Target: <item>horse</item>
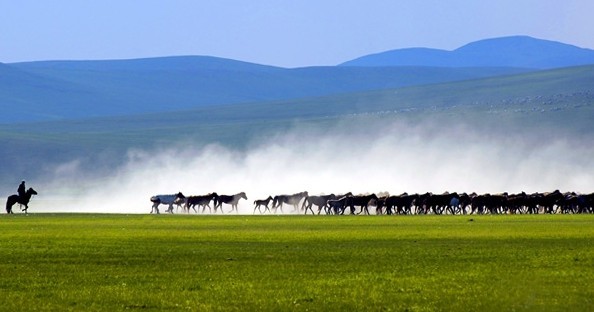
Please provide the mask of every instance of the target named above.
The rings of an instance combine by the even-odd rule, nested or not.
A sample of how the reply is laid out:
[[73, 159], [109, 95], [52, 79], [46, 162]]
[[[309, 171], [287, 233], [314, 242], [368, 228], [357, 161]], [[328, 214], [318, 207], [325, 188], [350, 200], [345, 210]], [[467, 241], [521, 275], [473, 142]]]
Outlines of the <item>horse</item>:
[[[408, 193], [404, 193], [400, 195], [395, 195], [387, 197], [383, 202], [384, 207], [385, 206], [387, 215], [390, 215], [394, 213], [399, 214], [411, 214], [411, 208], [414, 201], [419, 196], [415, 194], [410, 196]], [[378, 208], [381, 213], [381, 208], [379, 205]]]
[[306, 215], [308, 209], [314, 214], [312, 207], [314, 205], [318, 206], [318, 215], [319, 215], [322, 209], [327, 207], [327, 201], [331, 199], [336, 199], [336, 197], [333, 193], [329, 195], [315, 196], [306, 196], [303, 202], [301, 209], [304, 210]]
[[327, 201], [327, 205], [329, 210], [334, 212], [335, 215], [343, 214], [347, 206], [351, 206], [351, 214], [354, 214], [354, 207], [352, 204], [352, 196], [348, 195], [350, 196], [343, 196], [337, 199], [331, 199]]
[[221, 212], [223, 213], [222, 205], [223, 203], [232, 205], [231, 213], [234, 209], [237, 213], [238, 211], [238, 203], [241, 198], [248, 200], [247, 199], [245, 192], [243, 192], [233, 195], [220, 195], [215, 198], [215, 213], [217, 209], [218, 208], [216, 207], [221, 208]]
[[18, 203], [25, 206], [26, 207], [22, 209], [23, 212], [24, 210], [27, 215], [28, 205], [28, 204], [32, 196], [32, 195], [36, 195], [38, 194], [33, 188], [29, 188], [22, 197], [16, 194], [12, 195], [11, 195], [7, 198], [6, 209], [6, 210], [8, 214], [12, 214], [12, 206], [16, 203]]
[[254, 211], [254, 215], [257, 208], [261, 214], [263, 213], [261, 210], [261, 206], [265, 206], [264, 213], [267, 211], [271, 212], [270, 211], [270, 209], [268, 206], [271, 200], [273, 200], [272, 196], [269, 196], [269, 197], [263, 200], [255, 200], [254, 203], [255, 206]]
[[291, 195], [278, 195], [273, 198], [273, 208], [276, 214], [277, 209], [280, 208], [282, 213], [283, 212], [282, 207], [283, 203], [289, 204], [294, 206], [294, 211], [299, 211], [299, 207], [298, 206], [302, 198], [307, 197], [309, 192], [306, 191], [298, 193]]
[[197, 204], [199, 209], [201, 205], [203, 207], [202, 212], [203, 213], [204, 213], [207, 206], [209, 208], [209, 212], [212, 213], [212, 210], [209, 204], [210, 204], [211, 201], [216, 200], [217, 194], [215, 193], [209, 193], [211, 194], [196, 196], [188, 196], [185, 204], [185, 208], [189, 214], [191, 207], [195, 212], [195, 213], [199, 213], [198, 212], [195, 208]]
[[158, 207], [160, 204], [169, 205], [168, 209], [166, 211], [173, 214], [173, 205], [185, 200], [187, 198], [180, 192], [176, 193], [178, 194], [164, 195], [156, 195], [151, 197], [150, 200], [153, 204], [151, 211], [151, 215], [155, 210], [158, 215], [160, 213]]
[[[365, 211], [368, 216], [370, 214], [368, 208], [370, 201], [373, 200], [378, 201], [378, 199], [377, 195], [373, 193], [374, 194], [366, 195], [360, 195], [354, 196], [352, 197], [352, 201], [351, 203], [352, 207], [356, 206], [360, 206], [361, 207], [361, 211], [356, 214], [360, 214]], [[354, 212], [353, 208], [350, 209]]]

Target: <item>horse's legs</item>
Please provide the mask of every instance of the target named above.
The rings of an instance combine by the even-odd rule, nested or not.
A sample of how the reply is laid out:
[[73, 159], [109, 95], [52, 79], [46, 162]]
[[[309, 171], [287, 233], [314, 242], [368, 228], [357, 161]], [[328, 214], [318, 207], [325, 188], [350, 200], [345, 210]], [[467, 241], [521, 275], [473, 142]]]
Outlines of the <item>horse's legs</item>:
[[158, 205], [160, 204], [157, 202], [155, 202], [152, 207], [151, 210], [150, 214], [151, 213], [152, 214], [155, 210], [157, 214], [159, 214]]

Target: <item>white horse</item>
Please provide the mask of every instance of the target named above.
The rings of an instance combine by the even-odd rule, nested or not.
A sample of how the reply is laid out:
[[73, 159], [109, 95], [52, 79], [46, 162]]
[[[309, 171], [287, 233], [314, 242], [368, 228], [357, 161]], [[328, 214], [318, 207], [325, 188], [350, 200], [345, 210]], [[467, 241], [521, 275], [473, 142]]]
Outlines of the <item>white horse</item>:
[[180, 192], [176, 194], [166, 195], [156, 195], [151, 197], [150, 200], [153, 204], [151, 211], [151, 213], [155, 212], [158, 214], [160, 213], [158, 207], [161, 203], [162, 204], [168, 205], [168, 209], [166, 211], [170, 213], [173, 213], [173, 205], [175, 204], [177, 205], [185, 201], [185, 196]]

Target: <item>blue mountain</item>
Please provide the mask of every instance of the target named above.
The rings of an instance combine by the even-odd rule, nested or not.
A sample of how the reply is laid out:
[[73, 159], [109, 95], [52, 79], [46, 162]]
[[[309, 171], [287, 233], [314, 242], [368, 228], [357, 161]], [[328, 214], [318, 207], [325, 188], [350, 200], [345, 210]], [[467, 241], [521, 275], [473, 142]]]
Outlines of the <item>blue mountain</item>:
[[586, 49], [558, 42], [533, 38], [528, 36], [510, 36], [483, 40], [470, 43], [452, 51], [422, 48], [413, 48], [393, 50], [365, 56], [340, 64], [342, 66], [385, 67], [383, 66], [427, 66], [450, 67], [517, 67], [539, 69], [547, 69], [594, 64], [594, 50]]

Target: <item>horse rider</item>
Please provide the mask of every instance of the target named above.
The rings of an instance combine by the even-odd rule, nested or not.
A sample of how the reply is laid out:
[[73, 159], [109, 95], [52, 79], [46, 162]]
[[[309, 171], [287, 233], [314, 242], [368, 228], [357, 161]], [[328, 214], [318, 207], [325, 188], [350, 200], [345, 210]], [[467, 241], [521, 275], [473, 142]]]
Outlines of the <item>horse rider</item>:
[[18, 195], [20, 199], [24, 198], [26, 192], [25, 181], [23, 180], [19, 186], [17, 190]]

